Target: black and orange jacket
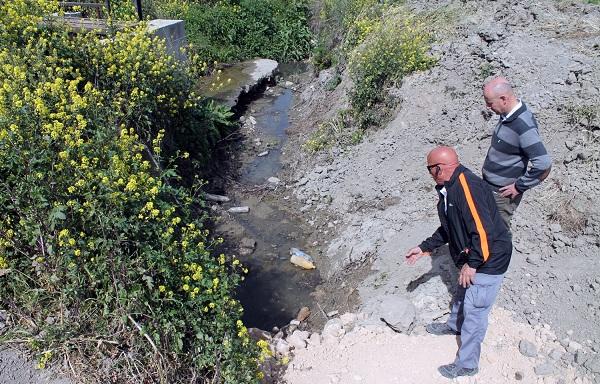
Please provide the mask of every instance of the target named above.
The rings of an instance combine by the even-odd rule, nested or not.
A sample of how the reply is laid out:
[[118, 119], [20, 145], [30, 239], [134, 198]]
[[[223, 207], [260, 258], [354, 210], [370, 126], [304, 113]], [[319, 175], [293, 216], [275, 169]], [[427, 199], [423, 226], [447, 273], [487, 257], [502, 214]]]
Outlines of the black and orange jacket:
[[491, 191], [487, 183], [464, 166], [460, 165], [453, 174], [450, 180], [444, 183], [447, 193], [447, 207], [445, 211], [444, 196], [439, 192], [442, 186], [436, 186], [440, 198], [437, 205], [438, 213], [441, 225], [431, 236], [420, 244], [420, 248], [424, 251], [431, 251], [447, 243], [452, 257], [456, 266], [460, 268], [466, 263], [480, 273], [496, 275], [505, 273], [509, 265], [512, 251], [511, 237], [507, 228], [501, 218]]

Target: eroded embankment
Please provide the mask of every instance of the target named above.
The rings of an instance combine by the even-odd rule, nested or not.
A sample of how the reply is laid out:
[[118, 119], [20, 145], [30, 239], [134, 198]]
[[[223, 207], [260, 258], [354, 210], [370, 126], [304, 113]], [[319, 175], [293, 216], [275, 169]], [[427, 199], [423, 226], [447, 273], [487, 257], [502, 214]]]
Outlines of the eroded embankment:
[[[541, 367], [523, 382], [571, 382], [564, 373], [574, 368], [579, 376], [598, 379], [600, 364], [599, 298], [600, 212], [594, 198], [600, 181], [598, 162], [598, 119], [585, 111], [598, 110], [600, 89], [599, 31], [600, 13], [596, 5], [539, 1], [536, 5], [510, 2], [437, 3], [412, 1], [408, 4], [416, 10], [436, 8], [455, 15], [448, 31], [434, 46], [433, 53], [440, 58], [437, 67], [405, 78], [401, 87], [392, 91], [400, 103], [393, 120], [382, 129], [367, 136], [361, 144], [351, 148], [333, 148], [315, 157], [300, 153], [288, 161], [289, 183], [295, 183], [294, 195], [318, 233], [336, 233], [324, 248], [334, 277], [353, 265], [372, 262], [372, 274], [358, 285], [364, 310], [390, 297], [406, 297], [415, 310], [416, 332], [430, 319], [444, 319], [455, 278], [443, 249], [437, 257], [408, 269], [401, 256], [437, 227], [431, 181], [424, 169], [424, 155], [438, 143], [456, 147], [463, 164], [477, 172], [481, 167], [496, 118], [486, 109], [481, 96], [481, 85], [490, 74], [508, 76], [523, 100], [536, 113], [541, 135], [553, 158], [553, 170], [546, 182], [527, 193], [513, 221], [514, 256], [497, 305], [509, 310], [513, 320], [530, 328], [550, 330], [555, 335], [529, 341], [537, 343], [538, 354], [526, 360], [530, 367]], [[318, 122], [346, 106], [348, 83], [344, 78], [336, 90], [329, 92], [319, 80], [307, 84], [300, 96], [294, 146], [308, 138]], [[330, 353], [345, 363], [342, 369], [353, 372], [366, 362], [351, 361], [351, 348], [362, 348], [371, 341], [349, 339], [349, 348], [330, 346]], [[303, 361], [303, 368], [318, 371], [327, 363], [315, 359]], [[525, 339], [514, 326], [506, 329], [512, 341]], [[510, 353], [503, 358], [508, 373], [515, 369]], [[365, 358], [383, 361], [383, 356], [376, 353]], [[482, 361], [482, 370], [491, 369], [491, 362]], [[436, 365], [428, 361], [427, 365], [434, 376]], [[292, 363], [290, 376], [300, 368]], [[382, 365], [375, 368], [384, 371], [393, 367]], [[339, 223], [330, 229], [327, 223], [335, 220]], [[433, 376], [422, 376], [424, 383]]]

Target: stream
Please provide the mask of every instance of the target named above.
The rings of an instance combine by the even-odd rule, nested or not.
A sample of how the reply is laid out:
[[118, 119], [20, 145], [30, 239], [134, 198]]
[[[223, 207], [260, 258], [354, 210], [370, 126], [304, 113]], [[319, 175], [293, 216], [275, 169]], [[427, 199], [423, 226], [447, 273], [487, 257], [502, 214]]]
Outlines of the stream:
[[[289, 126], [289, 115], [294, 99], [293, 90], [276, 85], [268, 89], [245, 107], [245, 118], [255, 120], [250, 129], [241, 129], [246, 137], [235, 155], [241, 159], [238, 171], [237, 186], [231, 186], [228, 195], [233, 198], [231, 206], [249, 206], [249, 212], [236, 214], [224, 212], [216, 228], [217, 233], [225, 238], [226, 252], [237, 255], [250, 272], [238, 290], [238, 297], [244, 308], [243, 320], [246, 326], [268, 330], [288, 324], [294, 318], [301, 307], [313, 308], [314, 300], [311, 294], [321, 281], [318, 270], [304, 270], [290, 263], [290, 247], [311, 251], [305, 241], [307, 237], [302, 220], [283, 208], [281, 192], [272, 189], [286, 189], [283, 185], [274, 186], [266, 180], [270, 177], [277, 177], [282, 168], [282, 149], [287, 140], [286, 130]], [[303, 70], [303, 66], [294, 65], [280, 67], [278, 72], [284, 79], [289, 75]], [[244, 256], [238, 244], [251, 244], [256, 241], [253, 253]], [[266, 151], [268, 155], [257, 155]]]

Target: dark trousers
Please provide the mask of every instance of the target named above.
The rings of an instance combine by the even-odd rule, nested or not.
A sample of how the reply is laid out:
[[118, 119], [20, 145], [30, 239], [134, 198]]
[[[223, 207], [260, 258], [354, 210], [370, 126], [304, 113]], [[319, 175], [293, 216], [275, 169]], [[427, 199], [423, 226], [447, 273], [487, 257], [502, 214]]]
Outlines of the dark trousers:
[[488, 185], [492, 191], [500, 215], [505, 224], [510, 231], [511, 225], [510, 227], [511, 220], [515, 210], [519, 205], [523, 196], [522, 192], [514, 198], [506, 197], [502, 197], [499, 191], [499, 187], [496, 186], [487, 182]]

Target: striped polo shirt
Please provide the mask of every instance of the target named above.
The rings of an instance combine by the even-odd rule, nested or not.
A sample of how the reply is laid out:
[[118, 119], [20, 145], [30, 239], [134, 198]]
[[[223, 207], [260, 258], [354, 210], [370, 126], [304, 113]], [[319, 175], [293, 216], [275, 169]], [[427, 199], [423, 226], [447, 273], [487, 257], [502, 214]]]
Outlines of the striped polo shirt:
[[519, 192], [523, 192], [539, 184], [543, 175], [551, 166], [551, 159], [542, 142], [539, 133], [537, 123], [534, 116], [523, 102], [517, 110], [512, 112], [506, 117], [501, 116], [492, 136], [492, 141], [485, 160], [482, 171], [484, 179], [493, 185], [500, 187], [514, 183]]

